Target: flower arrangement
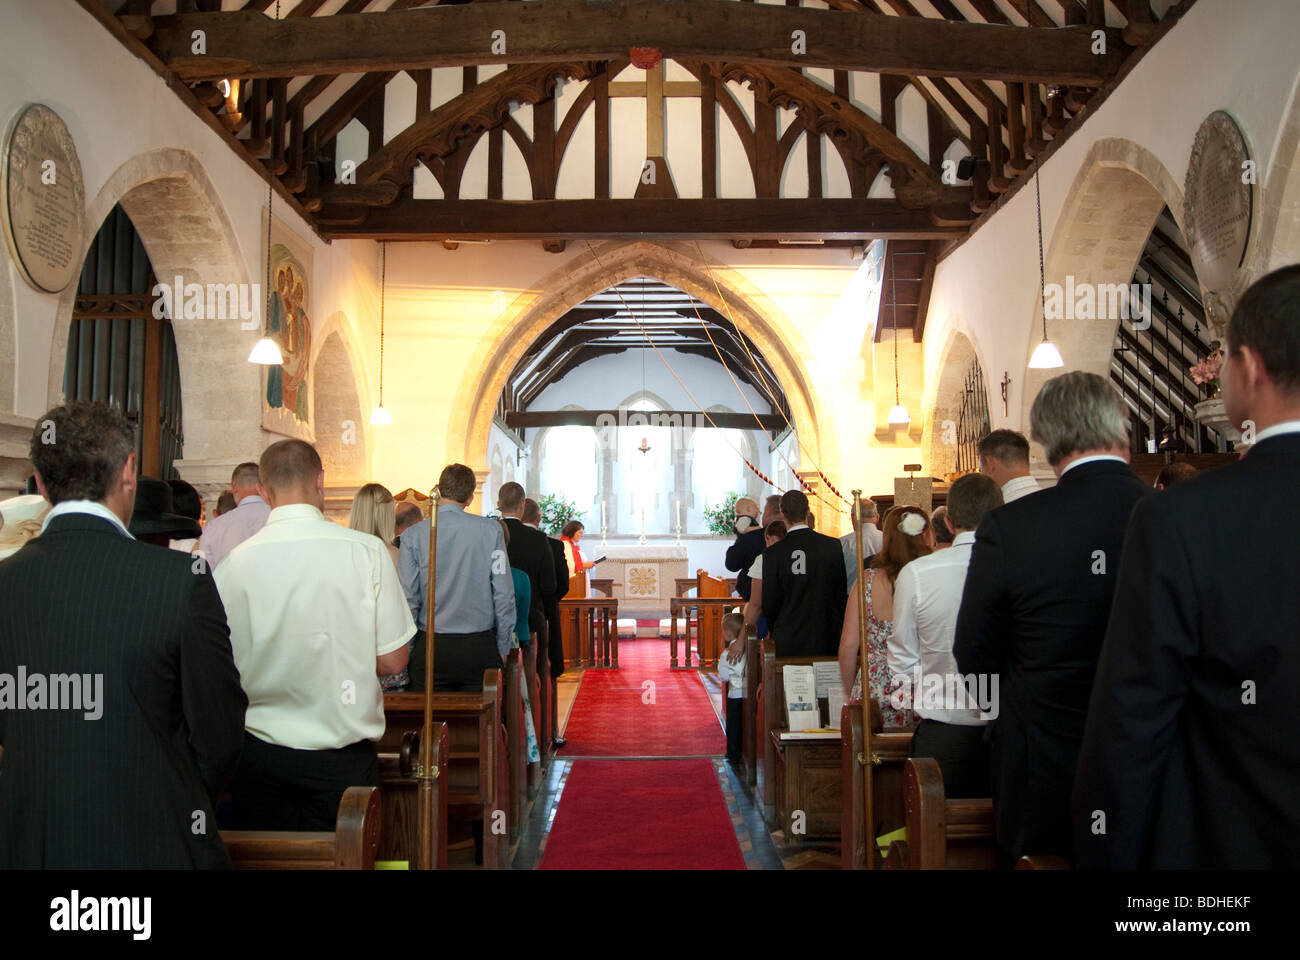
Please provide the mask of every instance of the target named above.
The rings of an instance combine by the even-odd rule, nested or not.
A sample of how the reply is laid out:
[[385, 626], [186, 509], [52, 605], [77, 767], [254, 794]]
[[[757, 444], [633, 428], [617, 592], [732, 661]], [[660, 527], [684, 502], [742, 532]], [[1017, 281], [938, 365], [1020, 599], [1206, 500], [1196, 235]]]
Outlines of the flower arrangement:
[[707, 508], [703, 511], [706, 524], [710, 534], [721, 536], [734, 536], [733, 523], [735, 518], [734, 511], [735, 502], [741, 495], [731, 490], [720, 503]]
[[580, 519], [581, 513], [576, 503], [566, 500], [562, 495], [548, 494], [540, 498], [538, 503], [542, 516], [540, 526], [543, 531], [552, 536], [559, 536], [565, 524], [571, 519]]
[[1190, 368], [1191, 376], [1196, 384], [1206, 387], [1208, 395], [1212, 398], [1218, 395], [1220, 390], [1220, 373], [1223, 359], [1219, 340], [1214, 340], [1211, 345], [1212, 351], [1209, 356], [1203, 358]]

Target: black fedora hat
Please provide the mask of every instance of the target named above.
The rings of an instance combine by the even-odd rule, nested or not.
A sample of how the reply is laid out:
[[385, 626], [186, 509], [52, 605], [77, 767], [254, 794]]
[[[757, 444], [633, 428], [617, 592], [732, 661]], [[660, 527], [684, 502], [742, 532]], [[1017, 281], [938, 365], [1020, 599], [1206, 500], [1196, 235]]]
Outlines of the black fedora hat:
[[195, 520], [174, 513], [172, 489], [166, 482], [141, 475], [138, 479], [133, 515], [128, 529], [133, 536], [156, 534], [168, 534], [173, 539], [183, 539], [200, 536], [201, 528]]

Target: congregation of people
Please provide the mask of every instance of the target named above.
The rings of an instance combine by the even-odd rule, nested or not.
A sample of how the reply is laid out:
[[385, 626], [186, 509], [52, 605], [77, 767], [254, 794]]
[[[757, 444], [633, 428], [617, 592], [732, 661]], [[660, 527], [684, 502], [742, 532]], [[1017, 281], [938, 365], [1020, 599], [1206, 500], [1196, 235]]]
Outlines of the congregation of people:
[[[739, 757], [739, 716], [731, 705], [743, 680], [745, 635], [771, 636], [777, 657], [838, 657], [845, 697], [876, 700], [886, 727], [913, 729], [911, 755], [937, 760], [949, 798], [992, 796], [1000, 855], [1053, 855], [1090, 868], [1288, 866], [1300, 855], [1299, 748], [1292, 694], [1300, 688], [1300, 579], [1290, 546], [1300, 539], [1300, 515], [1286, 508], [1300, 464], [1300, 265], [1269, 274], [1243, 295], [1228, 325], [1223, 393], [1231, 421], [1254, 424], [1254, 445], [1239, 461], [1199, 474], [1174, 462], [1148, 487], [1131, 470], [1127, 410], [1106, 377], [1074, 371], [1046, 380], [1031, 406], [1030, 429], [1058, 482], [1042, 488], [1031, 474], [1029, 440], [1010, 429], [993, 430], [979, 444], [980, 471], [955, 479], [940, 510], [860, 503], [853, 532], [838, 539], [816, 531], [805, 491], [736, 501], [735, 542], [725, 555], [745, 607], [725, 620], [728, 757]], [[37, 492], [0, 503], [0, 671], [84, 679], [77, 709], [18, 709], [0, 700], [0, 867], [216, 867], [230, 864], [216, 829], [331, 830], [344, 789], [380, 783], [375, 745], [385, 729], [383, 691], [425, 690], [430, 616], [438, 645], [433, 690], [475, 690], [515, 647], [553, 678], [563, 672], [558, 607], [572, 576], [588, 571], [577, 521], [553, 538], [542, 532], [539, 504], [511, 481], [498, 489], [499, 520], [469, 513], [477, 478], [467, 465], [448, 464], [438, 478], [434, 610], [428, 608], [432, 515], [374, 482], [357, 491], [346, 528], [325, 518], [325, 467], [311, 443], [285, 438], [236, 468], [211, 520], [192, 485], [137, 476], [134, 426], [110, 405], [69, 402], [42, 415], [29, 447]], [[528, 759], [540, 749], [529, 723]]]
[[[761, 521], [754, 501], [737, 501], [736, 541], [726, 555], [745, 605], [744, 624], [772, 640], [777, 658], [838, 656], [845, 697], [876, 700], [885, 728], [912, 730], [911, 755], [937, 761], [947, 798], [992, 797], [998, 852], [1007, 866], [1024, 856], [1055, 856], [1081, 868], [1292, 867], [1300, 856], [1300, 804], [1295, 800], [1300, 743], [1290, 695], [1300, 688], [1300, 576], [1289, 546], [1300, 533], [1300, 518], [1284, 506], [1300, 461], [1300, 267], [1287, 267], [1260, 280], [1242, 297], [1229, 322], [1222, 394], [1232, 423], [1253, 425], [1255, 443], [1237, 461], [1200, 474], [1184, 460], [1168, 463], [1149, 487], [1130, 468], [1129, 412], [1106, 377], [1075, 371], [1046, 380], [1031, 406], [1030, 430], [1058, 481], [1046, 488], [1031, 474], [1029, 439], [1010, 429], [993, 430], [979, 442], [980, 471], [956, 478], [934, 514], [917, 505], [895, 505], [876, 523], [876, 504], [864, 500], [841, 544], [811, 528], [808, 496], [798, 489], [768, 499]], [[733, 698], [743, 683], [745, 637], [732, 634], [721, 664]], [[728, 758], [739, 760], [740, 740], [729, 725]], [[857, 514], [861, 513], [863, 564], [858, 565]]]
[[[325, 470], [314, 446], [302, 440], [283, 439], [235, 469], [210, 521], [193, 485], [137, 475], [134, 427], [121, 412], [105, 404], [75, 402], [53, 408], [40, 419], [56, 439], [33, 438], [30, 450], [38, 491], [2, 503], [5, 564], [0, 570], [0, 670], [23, 664], [26, 675], [102, 677], [97, 727], [76, 714], [23, 710], [0, 701], [0, 867], [222, 867], [230, 864], [216, 829], [332, 831], [343, 792], [349, 787], [380, 785], [376, 744], [385, 731], [383, 692], [425, 689], [431, 511], [372, 482], [356, 491], [346, 527], [325, 518]], [[539, 506], [513, 481], [499, 488], [499, 520], [467, 513], [478, 481], [470, 467], [452, 463], [440, 473], [434, 611], [438, 655], [433, 690], [475, 690], [514, 647], [554, 678], [564, 671], [557, 610], [573, 572], [591, 569], [578, 550], [582, 525], [566, 527], [564, 540], [543, 534]], [[527, 710], [527, 761], [538, 763], [541, 748]], [[482, 822], [476, 821], [474, 839], [481, 859]]]

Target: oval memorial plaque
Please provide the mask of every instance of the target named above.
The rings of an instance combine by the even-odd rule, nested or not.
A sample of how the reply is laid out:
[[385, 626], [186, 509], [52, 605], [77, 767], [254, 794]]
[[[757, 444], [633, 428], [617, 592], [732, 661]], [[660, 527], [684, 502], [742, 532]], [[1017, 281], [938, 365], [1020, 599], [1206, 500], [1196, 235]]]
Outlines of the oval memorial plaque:
[[24, 279], [33, 287], [46, 293], [58, 293], [68, 286], [79, 272], [82, 237], [84, 232], [84, 182], [73, 139], [59, 115], [42, 104], [32, 104], [23, 109], [11, 124], [5, 138], [0, 184], [3, 189], [0, 213], [9, 250]]
[[1215, 110], [1202, 124], [1195, 138], [1185, 183], [1185, 220], [1193, 261], [1200, 281], [1207, 291], [1223, 291], [1231, 286], [1236, 272], [1244, 261], [1251, 226], [1253, 177], [1248, 173], [1246, 144], [1238, 127], [1227, 113]]

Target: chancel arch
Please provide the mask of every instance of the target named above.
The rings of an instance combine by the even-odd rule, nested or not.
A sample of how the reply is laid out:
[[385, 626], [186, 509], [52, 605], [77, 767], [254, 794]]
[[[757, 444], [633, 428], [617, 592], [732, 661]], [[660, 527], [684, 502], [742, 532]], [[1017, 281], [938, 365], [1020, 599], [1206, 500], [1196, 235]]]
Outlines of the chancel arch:
[[734, 320], [736, 330], [748, 337], [770, 368], [789, 406], [789, 417], [808, 456], [831, 478], [838, 473], [838, 450], [821, 431], [834, 423], [833, 399], [815, 373], [810, 346], [777, 305], [737, 270], [703, 262], [674, 247], [645, 240], [622, 243], [616, 242], [582, 252], [533, 285], [538, 292], [527, 292], [508, 305], [483, 337], [460, 382], [449, 422], [447, 450], [463, 450], [462, 460], [476, 470], [487, 471], [488, 437], [496, 407], [512, 371], [531, 346], [568, 311], [596, 294], [632, 277], [653, 277], [697, 299], [715, 311]]

